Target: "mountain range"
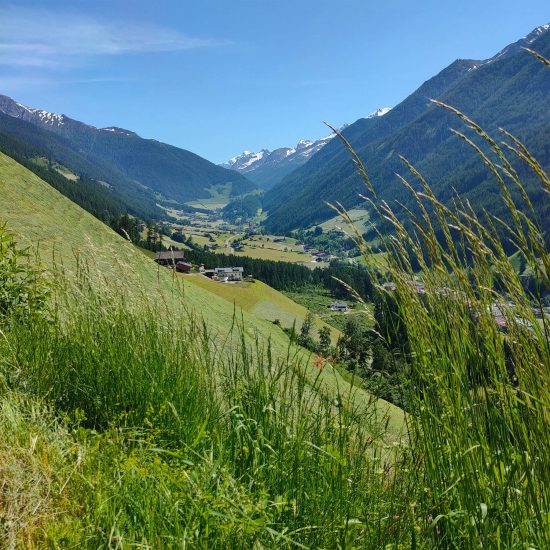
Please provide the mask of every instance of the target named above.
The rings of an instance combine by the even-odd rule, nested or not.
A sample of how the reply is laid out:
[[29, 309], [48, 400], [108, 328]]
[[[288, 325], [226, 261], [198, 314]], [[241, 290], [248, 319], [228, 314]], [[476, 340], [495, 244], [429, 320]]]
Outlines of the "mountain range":
[[[445, 202], [451, 201], [454, 188], [479, 210], [486, 208], [497, 216], [505, 212], [503, 204], [495, 199], [497, 193], [496, 184], [490, 172], [465, 144], [449, 131], [450, 127], [464, 128], [459, 120], [447, 111], [431, 103], [430, 99], [437, 99], [458, 108], [493, 134], [502, 126], [522, 139], [545, 168], [550, 167], [550, 153], [548, 137], [550, 133], [550, 71], [524, 49], [529, 47], [550, 58], [550, 25], [542, 25], [522, 39], [506, 47], [492, 58], [483, 61], [459, 59], [426, 82], [384, 116], [359, 120], [342, 130], [343, 136], [349, 141], [364, 163], [380, 198], [394, 204], [398, 200], [408, 207], [414, 207], [412, 199], [395, 174], [405, 171], [398, 155], [403, 155], [421, 171], [439, 198]], [[277, 233], [314, 225], [335, 215], [326, 203], [342, 202], [348, 208], [365, 203], [359, 195], [365, 188], [347, 151], [339, 139], [331, 140], [303, 165], [286, 176], [280, 183], [265, 194], [262, 204], [269, 214], [265, 223], [267, 230]], [[550, 224], [550, 211], [546, 197], [533, 196], [539, 215], [546, 225]], [[526, 173], [527, 186], [531, 183]]]
[[[334, 215], [325, 204], [339, 202], [349, 209], [365, 203], [360, 196], [364, 185], [349, 154], [339, 139], [328, 136], [319, 140], [302, 140], [294, 147], [283, 147], [273, 151], [245, 152], [218, 166], [191, 152], [151, 139], [144, 139], [132, 131], [115, 126], [97, 128], [66, 116], [23, 105], [8, 97], [0, 95], [0, 150], [37, 172], [51, 184], [92, 211], [118, 213], [124, 210], [146, 219], [163, 218], [167, 213], [161, 206], [190, 208], [184, 203], [224, 192], [229, 197], [243, 196], [260, 188], [267, 189], [261, 204], [267, 216], [263, 226], [272, 233], [286, 233], [293, 229], [315, 225]], [[436, 99], [458, 108], [495, 136], [501, 126], [523, 140], [545, 170], [550, 168], [550, 71], [524, 49], [529, 47], [550, 58], [550, 24], [539, 27], [487, 60], [458, 59], [426, 82], [394, 108], [383, 108], [341, 129], [342, 135], [348, 140], [364, 163], [380, 199], [414, 209], [414, 202], [395, 174], [404, 171], [401, 155], [407, 158], [425, 177], [440, 200], [448, 204], [456, 191], [479, 211], [486, 209], [497, 216], [507, 216], [502, 201], [494, 200], [499, 191], [491, 173], [466, 145], [449, 131], [449, 127], [463, 127], [455, 116], [429, 101]], [[550, 229], [550, 201], [536, 190], [535, 179], [518, 166], [544, 228]], [[72, 173], [81, 187], [58, 181], [58, 167]]]
[[34, 147], [38, 156], [44, 156], [61, 164], [77, 174], [86, 176], [101, 183], [122, 200], [127, 201], [136, 208], [141, 204], [151, 213], [162, 213], [156, 204], [182, 205], [186, 201], [211, 197], [210, 188], [230, 186], [230, 195], [236, 196], [257, 189], [255, 185], [238, 172], [218, 166], [192, 152], [151, 139], [144, 139], [134, 132], [117, 127], [97, 128], [66, 116], [23, 105], [8, 97], [0, 95], [0, 133]]
[[[302, 139], [293, 147], [282, 147], [271, 151], [264, 149], [257, 152], [245, 151], [223, 163], [219, 166], [240, 172], [244, 174], [261, 188], [267, 190], [275, 186], [287, 175], [304, 164], [333, 138], [334, 133], [317, 140], [310, 140]], [[390, 111], [389, 106], [377, 110], [366, 117], [367, 119], [382, 116]], [[339, 129], [342, 130], [349, 125], [345, 124]]]

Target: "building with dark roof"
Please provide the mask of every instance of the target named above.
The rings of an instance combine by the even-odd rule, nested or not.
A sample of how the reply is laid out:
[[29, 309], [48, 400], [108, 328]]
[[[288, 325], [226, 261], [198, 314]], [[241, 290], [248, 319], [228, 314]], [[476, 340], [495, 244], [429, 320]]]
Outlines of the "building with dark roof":
[[185, 258], [184, 257], [184, 251], [162, 251], [156, 253], [155, 262], [161, 265], [175, 268], [178, 262], [183, 262]]

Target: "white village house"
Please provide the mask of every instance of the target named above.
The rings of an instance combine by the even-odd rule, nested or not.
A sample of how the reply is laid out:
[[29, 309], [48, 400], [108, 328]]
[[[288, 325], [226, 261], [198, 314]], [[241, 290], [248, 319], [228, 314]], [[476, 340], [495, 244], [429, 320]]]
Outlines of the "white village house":
[[214, 269], [213, 279], [226, 282], [235, 281], [242, 281], [243, 277], [244, 267], [218, 267]]
[[213, 269], [205, 269], [203, 264], [199, 267], [199, 272], [215, 281], [222, 282], [239, 282], [243, 280], [244, 267], [217, 267]]

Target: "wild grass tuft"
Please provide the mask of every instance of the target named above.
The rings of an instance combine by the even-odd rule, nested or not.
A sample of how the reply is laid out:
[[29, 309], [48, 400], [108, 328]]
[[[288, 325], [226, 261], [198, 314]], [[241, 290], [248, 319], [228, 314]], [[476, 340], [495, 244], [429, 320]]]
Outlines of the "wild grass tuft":
[[[5, 492], [0, 508], [7, 519], [2, 542], [38, 547], [48, 544], [61, 547], [197, 547], [204, 548], [267, 547], [348, 547], [365, 539], [373, 549], [388, 540], [409, 540], [410, 532], [399, 532], [392, 517], [402, 517], [403, 503], [391, 487], [401, 475], [393, 464], [400, 447], [387, 444], [376, 403], [357, 405], [352, 395], [323, 384], [322, 371], [291, 350], [286, 359], [273, 355], [267, 342], [250, 343], [240, 320], [236, 317], [233, 330], [242, 342], [222, 350], [194, 315], [176, 316], [161, 302], [150, 301], [129, 308], [118, 295], [120, 289], [96, 291], [89, 282], [84, 268], [72, 283], [65, 281], [49, 317], [39, 316], [14, 325], [0, 340], [0, 370], [6, 382], [6, 402], [34, 404], [42, 411], [43, 425], [9, 424], [7, 408], [0, 419], [0, 439], [9, 435], [4, 452], [17, 454], [14, 439], [25, 442], [28, 437], [54, 442], [37, 466], [31, 457], [14, 461], [4, 476], [11, 489]], [[35, 506], [44, 491], [49, 495], [42, 503], [46, 511], [37, 527], [23, 511], [13, 515], [22, 494]], [[21, 419], [28, 415], [27, 405], [18, 408]], [[30, 463], [39, 471], [29, 477]]]

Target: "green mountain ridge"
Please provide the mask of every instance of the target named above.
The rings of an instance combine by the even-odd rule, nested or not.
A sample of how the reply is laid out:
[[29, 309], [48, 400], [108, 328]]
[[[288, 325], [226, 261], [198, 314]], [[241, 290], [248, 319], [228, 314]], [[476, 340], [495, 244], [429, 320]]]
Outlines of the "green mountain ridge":
[[[99, 129], [63, 115], [58, 115], [24, 106], [5, 96], [0, 96], [0, 111], [13, 120], [7, 120], [4, 116], [0, 122], [0, 130], [31, 143], [52, 149], [53, 153], [60, 156], [60, 161], [70, 169], [83, 167], [90, 173], [90, 164], [97, 165], [102, 175], [97, 177], [108, 183], [120, 197], [142, 194], [150, 202], [183, 203], [190, 200], [210, 197], [207, 187], [232, 184], [232, 195], [239, 195], [256, 189], [256, 185], [240, 174], [224, 169], [193, 153], [155, 140], [142, 138], [133, 132], [115, 127]], [[40, 137], [34, 136], [35, 128]], [[30, 128], [20, 122], [31, 124]]]

